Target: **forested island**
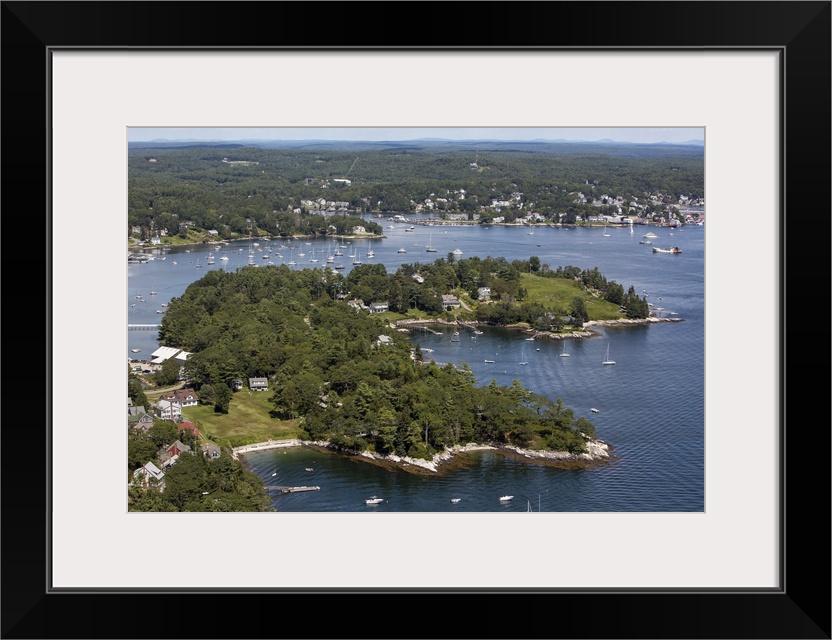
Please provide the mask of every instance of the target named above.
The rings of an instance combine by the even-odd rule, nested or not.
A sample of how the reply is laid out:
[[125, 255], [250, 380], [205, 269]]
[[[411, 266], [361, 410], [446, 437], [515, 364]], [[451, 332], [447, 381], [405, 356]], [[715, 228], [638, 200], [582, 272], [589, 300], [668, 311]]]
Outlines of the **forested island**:
[[337, 236], [351, 235], [360, 225], [367, 234], [381, 234], [382, 228], [370, 220], [361, 221], [361, 214], [432, 214], [484, 224], [529, 220], [559, 224], [576, 224], [600, 215], [619, 216], [661, 223], [682, 221], [684, 207], [704, 205], [704, 148], [694, 145], [579, 144], [518, 142], [512, 143], [331, 143], [318, 143], [279, 149], [255, 145], [193, 146], [181, 148], [169, 146], [131, 145], [129, 151], [128, 236], [138, 241], [183, 242], [203, 240], [208, 232], [222, 241], [246, 237]]
[[[506, 388], [493, 383], [479, 386], [467, 364], [439, 366], [426, 361], [407, 335], [393, 328], [390, 322], [403, 317], [466, 320], [496, 324], [523, 322], [549, 330], [573, 330], [590, 318], [587, 308], [592, 308], [594, 318], [619, 318], [647, 316], [646, 302], [595, 271], [560, 268], [530, 277], [554, 283], [551, 291], [560, 291], [561, 303], [524, 302], [519, 267], [502, 260], [470, 259], [455, 261], [440, 259], [429, 265], [405, 265], [389, 276], [382, 265], [359, 265], [346, 277], [329, 269], [290, 270], [287, 266], [243, 268], [235, 272], [213, 271], [189, 286], [182, 298], [173, 299], [160, 327], [160, 342], [190, 352], [183, 376], [197, 389], [201, 402], [213, 404], [217, 412], [227, 411], [235, 381], [261, 376], [269, 379], [275, 418], [301, 418], [307, 439], [325, 441], [344, 449], [427, 459], [451, 446], [468, 443], [497, 442], [526, 448], [584, 453], [587, 441], [595, 437], [594, 425], [578, 417], [559, 399], [551, 400], [535, 394], [516, 383]], [[443, 311], [440, 300], [442, 294], [484, 284], [492, 285], [499, 298], [470, 310]], [[390, 312], [370, 315], [349, 305], [356, 294], [388, 297]], [[160, 384], [177, 379], [178, 365], [160, 371]], [[414, 282], [412, 275], [422, 273], [422, 283]]]

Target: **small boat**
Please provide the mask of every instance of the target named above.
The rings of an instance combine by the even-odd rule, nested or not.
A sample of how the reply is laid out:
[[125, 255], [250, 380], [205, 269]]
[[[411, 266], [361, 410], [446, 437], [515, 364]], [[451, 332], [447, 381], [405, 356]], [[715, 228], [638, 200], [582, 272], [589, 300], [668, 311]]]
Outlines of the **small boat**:
[[641, 244], [650, 245], [653, 243], [649, 240], [643, 239], [638, 242]]
[[314, 471], [314, 468], [308, 467], [307, 468], [306, 466], [305, 471], [309, 472]]
[[403, 247], [397, 250], [398, 253], [406, 253], [406, 249]]
[[157, 292], [155, 291], [151, 291], [150, 290], [149, 295], [157, 295]]
[[459, 342], [460, 340], [459, 335], [460, 337], [459, 331], [455, 331], [451, 339], [452, 342]]
[[564, 341], [563, 340], [563, 345], [562, 352], [558, 355], [561, 357], [570, 357], [570, 354], [565, 351], [566, 342]]
[[654, 239], [658, 237], [655, 233], [651, 232], [647, 232], [649, 233], [643, 235], [644, 238]]
[[345, 269], [345, 265], [341, 264], [339, 264], [334, 266], [334, 269], [338, 270], [342, 270]]
[[597, 408], [593, 408], [595, 407], [591, 408], [591, 412], [594, 413], [598, 413], [601, 411]]
[[141, 349], [139, 348], [132, 348], [131, 351], [133, 353], [137, 353], [141, 352]]
[[483, 335], [483, 332], [478, 330], [475, 330], [474, 333], [476, 335]]
[[433, 248], [432, 245], [432, 234], [429, 238], [429, 242], [427, 246], [426, 247], [426, 252], [437, 252], [437, 249]]
[[137, 304], [133, 303], [129, 306], [131, 306], [131, 308], [135, 307], [136, 305]]
[[176, 261], [171, 261], [173, 262], [170, 264], [175, 265], [178, 263]]
[[463, 255], [463, 251], [457, 248], [452, 253], [455, 255], [459, 256]]
[[275, 473], [272, 473], [272, 477], [276, 476], [277, 474], [277, 472], [273, 472]]
[[371, 496], [370, 498], [365, 500], [365, 504], [370, 505], [375, 505], [383, 502], [383, 499], [375, 496]]
[[459, 503], [461, 500], [461, 498], [452, 498], [451, 500], [450, 498], [450, 503], [455, 504]]
[[505, 502], [512, 500], [514, 496], [510, 495], [504, 495], [506, 496], [501, 496], [498, 501]]
[[405, 229], [405, 232], [414, 232], [414, 227], [412, 226], [410, 227]]
[[161, 307], [168, 307], [169, 305], [169, 303], [162, 303]]
[[496, 363], [494, 362], [496, 361], [487, 359], [483, 362], [488, 363]]
[[609, 344], [608, 344], [604, 360], [602, 362], [603, 365], [614, 365], [615, 361], [611, 360], [609, 354]]
[[655, 253], [663, 253], [678, 254], [682, 252], [680, 248], [678, 247], [663, 248], [653, 247], [652, 251]]

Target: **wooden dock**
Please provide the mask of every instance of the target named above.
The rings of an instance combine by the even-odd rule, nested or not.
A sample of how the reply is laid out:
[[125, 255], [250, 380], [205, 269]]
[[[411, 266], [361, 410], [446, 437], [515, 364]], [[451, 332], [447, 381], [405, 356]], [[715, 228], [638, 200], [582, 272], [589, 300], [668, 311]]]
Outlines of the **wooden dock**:
[[289, 486], [284, 486], [266, 485], [265, 489], [269, 491], [279, 491], [283, 493], [291, 493], [298, 492], [315, 491], [320, 490], [320, 486], [297, 486], [293, 487]]

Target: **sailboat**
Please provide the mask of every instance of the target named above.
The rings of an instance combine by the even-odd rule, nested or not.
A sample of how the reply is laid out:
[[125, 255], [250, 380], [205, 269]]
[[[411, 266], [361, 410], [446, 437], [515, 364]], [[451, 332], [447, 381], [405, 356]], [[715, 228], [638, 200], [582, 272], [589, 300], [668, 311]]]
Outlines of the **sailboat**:
[[562, 347], [562, 351], [559, 355], [559, 357], [570, 357], [570, 354], [565, 351], [565, 348], [566, 344], [565, 340], [562, 340], [563, 344]]
[[429, 243], [426, 248], [426, 252], [437, 252], [437, 250], [436, 249], [432, 247], [432, 233], [429, 237]]
[[611, 234], [608, 233], [606, 225], [605, 224], [603, 236], [606, 237], [610, 237]]
[[526, 359], [525, 352], [525, 346], [523, 346], [521, 358], [521, 361], [518, 363], [521, 365], [527, 365], [528, 363]]
[[606, 351], [605, 357], [602, 363], [604, 365], [614, 365], [615, 361], [611, 360], [609, 354], [609, 343], [608, 345]]
[[629, 233], [630, 235], [634, 235], [633, 225], [632, 222], [629, 226]]

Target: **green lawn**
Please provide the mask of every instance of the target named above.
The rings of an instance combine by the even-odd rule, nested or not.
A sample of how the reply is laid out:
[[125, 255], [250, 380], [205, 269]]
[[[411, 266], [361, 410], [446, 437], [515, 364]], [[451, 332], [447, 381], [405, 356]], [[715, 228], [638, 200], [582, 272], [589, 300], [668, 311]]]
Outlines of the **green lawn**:
[[624, 316], [619, 310], [619, 306], [606, 301], [602, 298], [596, 298], [584, 291], [580, 284], [564, 278], [545, 278], [530, 274], [521, 274], [522, 286], [528, 291], [528, 302], [538, 302], [544, 306], [568, 310], [574, 298], [578, 296], [584, 299], [590, 320], [608, 320], [624, 318]]
[[183, 418], [194, 423], [201, 433], [220, 445], [237, 446], [275, 439], [289, 439], [302, 437], [298, 420], [280, 420], [269, 415], [273, 408], [269, 400], [271, 392], [250, 392], [247, 388], [234, 393], [227, 415], [214, 413], [213, 406], [201, 405], [183, 408]]

